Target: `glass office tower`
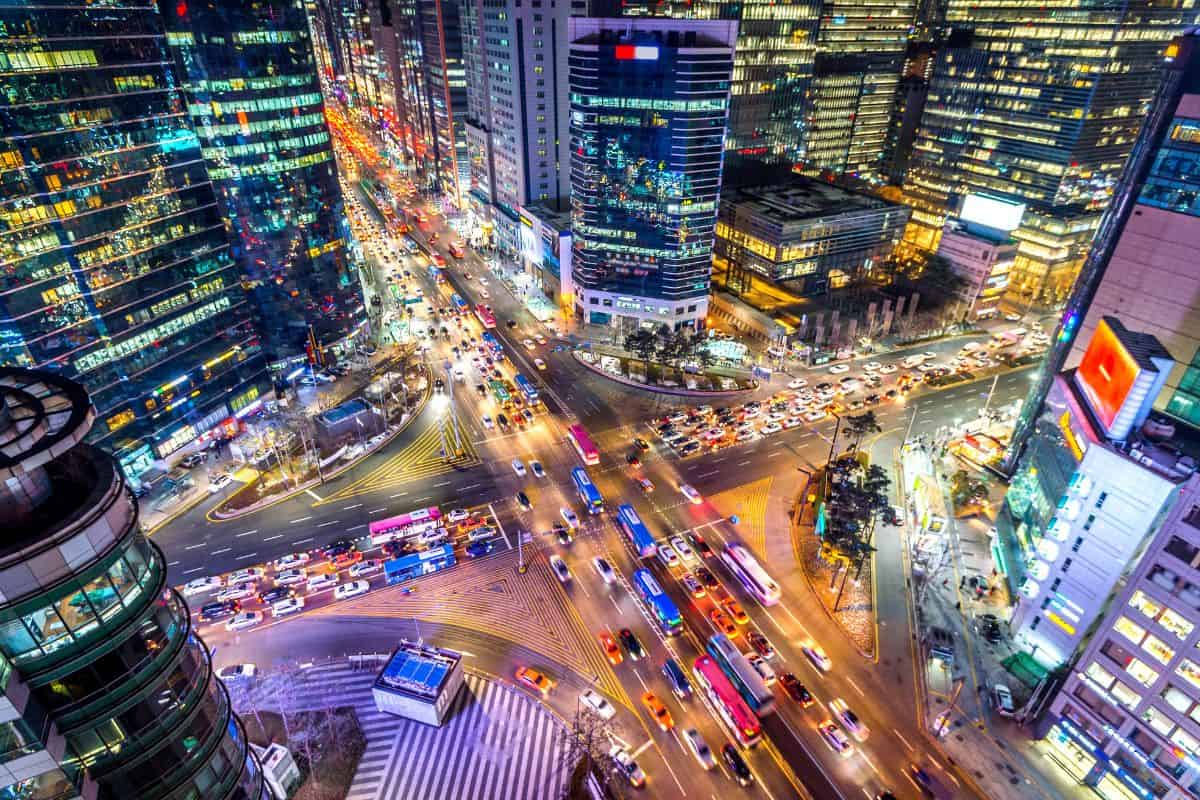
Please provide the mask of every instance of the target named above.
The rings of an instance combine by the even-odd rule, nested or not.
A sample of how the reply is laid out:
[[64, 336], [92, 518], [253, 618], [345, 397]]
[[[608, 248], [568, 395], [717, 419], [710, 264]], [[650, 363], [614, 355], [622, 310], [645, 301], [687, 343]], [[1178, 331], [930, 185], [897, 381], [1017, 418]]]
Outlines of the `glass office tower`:
[[0, 362], [49, 370], [85, 383], [99, 416], [91, 438], [115, 454], [131, 477], [201, 436], [219, 435], [262, 398], [268, 386], [259, 339], [186, 106], [172, 74], [162, 21], [153, 3], [111, 0], [70, 6], [36, 1], [0, 6], [0, 125]]
[[1028, 205], [1025, 218], [1015, 234], [1020, 247], [1010, 281], [1010, 296], [1022, 302], [1049, 305], [1061, 303], [1071, 288], [1158, 86], [1165, 47], [1173, 36], [1198, 19], [1192, 4], [1146, 4], [1121, 0], [1112, 4], [1024, 5], [947, 0], [945, 19], [951, 33], [938, 53], [905, 188], [915, 205], [913, 243], [932, 249], [946, 213], [967, 193], [977, 192]]
[[573, 253], [576, 316], [583, 321], [630, 331], [640, 325], [700, 328], [706, 315], [714, 231], [723, 167], [723, 138], [727, 116], [737, 23], [729, 21], [654, 19], [572, 18], [568, 25]]
[[306, 356], [312, 340], [323, 350], [334, 347], [359, 330], [366, 316], [356, 272], [347, 260], [342, 199], [306, 15], [301, 0], [193, 0], [187, 3], [164, 3], [168, 43], [186, 92], [187, 108], [201, 142], [202, 151], [221, 206], [234, 234], [234, 254], [243, 284], [255, 300], [264, 350], [270, 363], [284, 370], [291, 360]]
[[208, 649], [193, 631], [187, 605], [167, 581], [166, 561], [160, 549], [140, 533], [137, 504], [112, 457], [81, 441], [97, 418], [83, 386], [53, 373], [0, 366], [0, 525], [5, 531], [0, 560], [0, 740], [9, 745], [0, 756], [0, 797], [36, 800], [83, 797], [100, 800], [270, 800], [271, 795], [225, 689], [216, 678]]

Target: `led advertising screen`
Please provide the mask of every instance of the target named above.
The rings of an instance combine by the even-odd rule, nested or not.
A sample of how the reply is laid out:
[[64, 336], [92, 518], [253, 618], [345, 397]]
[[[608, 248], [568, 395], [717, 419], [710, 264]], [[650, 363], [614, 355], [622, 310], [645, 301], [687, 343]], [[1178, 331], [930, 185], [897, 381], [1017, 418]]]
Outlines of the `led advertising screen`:
[[1024, 204], [1015, 203], [977, 194], [968, 194], [964, 199], [958, 217], [964, 221], [1007, 232], [1015, 230], [1020, 224], [1026, 208]]
[[1083, 391], [1089, 406], [1104, 427], [1106, 434], [1110, 432], [1114, 421], [1126, 400], [1141, 370], [1136, 361], [1129, 353], [1109, 326], [1106, 320], [1101, 320], [1084, 354], [1076, 373], [1076, 383]]

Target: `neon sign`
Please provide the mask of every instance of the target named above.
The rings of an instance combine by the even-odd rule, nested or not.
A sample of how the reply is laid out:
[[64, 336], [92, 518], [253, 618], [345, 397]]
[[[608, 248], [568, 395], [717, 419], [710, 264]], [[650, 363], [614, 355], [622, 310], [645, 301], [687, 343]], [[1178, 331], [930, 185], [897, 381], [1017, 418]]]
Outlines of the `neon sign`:
[[615, 58], [618, 60], [657, 60], [659, 55], [659, 50], [657, 46], [648, 46], [618, 45], [616, 48]]

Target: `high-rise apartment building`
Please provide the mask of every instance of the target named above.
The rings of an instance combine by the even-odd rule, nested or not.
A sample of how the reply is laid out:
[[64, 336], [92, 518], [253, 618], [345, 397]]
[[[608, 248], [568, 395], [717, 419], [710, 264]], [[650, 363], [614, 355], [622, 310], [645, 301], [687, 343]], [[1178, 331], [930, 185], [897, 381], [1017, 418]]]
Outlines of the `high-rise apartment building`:
[[7, 32], [0, 50], [6, 100], [0, 133], [0, 255], [5, 267], [0, 297], [0, 362], [49, 370], [86, 384], [98, 414], [91, 438], [117, 456], [125, 473], [132, 476], [200, 437], [220, 432], [254, 407], [269, 388], [259, 337], [188, 112], [186, 99], [173, 75], [161, 16], [152, 4], [117, 1], [69, 7], [34, 1], [0, 7], [0, 28]]
[[[140, 531], [136, 500], [112, 457], [81, 441], [97, 417], [82, 386], [55, 374], [0, 366], [0, 521], [6, 534], [0, 557], [0, 734], [7, 745], [2, 758], [0, 796], [15, 798], [88, 798], [92, 800], [172, 800], [272, 800], [224, 686], [216, 679], [208, 649], [193, 631], [186, 603], [168, 584], [166, 558]], [[60, 24], [58, 30], [69, 36], [71, 27]]]
[[233, 233], [233, 251], [243, 286], [257, 305], [257, 323], [268, 362], [284, 371], [292, 361], [308, 359], [313, 342], [326, 354], [352, 344], [352, 336], [364, 330], [365, 312], [357, 275], [347, 256], [343, 204], [307, 19], [301, 0], [200, 0], [163, 6], [168, 44], [186, 93], [187, 105], [223, 213]]
[[944, 21], [953, 30], [938, 51], [905, 188], [916, 208], [910, 240], [932, 250], [944, 219], [965, 194], [978, 192], [1028, 205], [1026, 214], [1015, 234], [1020, 246], [1010, 280], [1010, 296], [1029, 303], [1058, 304], [1065, 299], [1087, 254], [1102, 213], [1109, 202], [1160, 81], [1163, 55], [1169, 40], [1198, 18], [1191, 5], [1148, 5], [1122, 0], [1099, 14], [1082, 5], [1074, 12], [1059, 6], [1030, 7], [947, 0]]
[[536, 3], [519, 0], [463, 0], [462, 15], [468, 103], [467, 134], [471, 171], [467, 203], [480, 227], [489, 226], [495, 243], [504, 254], [517, 255], [521, 248], [521, 208], [538, 203], [555, 206], [566, 202], [570, 194], [569, 157], [566, 31], [570, 8], [567, 0], [540, 0]]
[[737, 25], [729, 20], [609, 19], [572, 17], [569, 22], [569, 55], [574, 311], [581, 321], [629, 330], [641, 325], [701, 328], [706, 315], [714, 232], [722, 175], [723, 145]]

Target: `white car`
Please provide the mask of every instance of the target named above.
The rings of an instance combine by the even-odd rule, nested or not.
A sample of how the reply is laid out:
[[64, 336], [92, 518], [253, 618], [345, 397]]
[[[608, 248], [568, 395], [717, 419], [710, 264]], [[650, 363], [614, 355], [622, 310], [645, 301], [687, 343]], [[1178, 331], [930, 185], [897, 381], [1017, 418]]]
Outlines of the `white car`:
[[803, 424], [803, 419], [799, 416], [788, 416], [781, 424], [784, 429], [789, 429], [797, 427]]
[[882, 366], [879, 370], [879, 374], [891, 374], [896, 372], [899, 370], [895, 364], [887, 364]]
[[555, 575], [562, 583], [566, 584], [571, 581], [572, 575], [569, 569], [561, 557], [557, 555], [552, 555], [549, 559], [550, 566]]
[[190, 597], [198, 595], [210, 593], [222, 587], [224, 583], [220, 577], [212, 576], [194, 579], [183, 586], [182, 591], [184, 597]]
[[609, 701], [593, 689], [587, 689], [580, 696], [581, 703], [597, 714], [601, 719], [610, 720], [616, 715], [616, 709]]
[[574, 530], [580, 528], [580, 522], [578, 517], [574, 511], [567, 507], [560, 507], [560, 513], [561, 517], [570, 529]]
[[256, 676], [257, 672], [257, 668], [255, 664], [249, 663], [243, 663], [224, 667], [217, 671], [217, 677], [226, 682], [245, 679], [250, 679]]
[[210, 478], [208, 489], [210, 493], [217, 493], [227, 486], [232, 482], [232, 477], [226, 473], [220, 473]]
[[339, 584], [334, 591], [334, 600], [342, 600], [352, 598], [367, 593], [370, 589], [370, 585], [368, 581], [364, 580], [357, 580]]
[[490, 299], [490, 293], [485, 289], [481, 288], [478, 293], [482, 298], [486, 299]]
[[261, 568], [255, 567], [236, 571], [228, 575], [226, 579], [226, 584], [231, 586], [246, 583], [254, 583], [265, 576], [265, 570]]
[[308, 575], [306, 569], [302, 568], [295, 568], [279, 572], [275, 578], [275, 584], [279, 586], [289, 586], [304, 583], [308, 580]]
[[683, 738], [694, 756], [704, 770], [708, 771], [714, 769], [716, 764], [711, 750], [697, 729], [690, 728], [684, 731]]
[[820, 421], [826, 417], [826, 411], [815, 409], [804, 414], [804, 419], [810, 423]]
[[466, 509], [457, 508], [450, 511], [447, 516], [448, 523], [457, 524], [469, 518], [470, 514]]
[[313, 594], [334, 587], [337, 583], [337, 578], [336, 574], [323, 574], [309, 578], [306, 585], [306, 593]]
[[921, 364], [917, 368], [917, 370], [923, 373], [926, 373], [938, 367], [938, 365], [934, 363], [930, 362], [926, 362]]
[[776, 684], [777, 676], [773, 669], [761, 655], [755, 653], [747, 655], [747, 659], [752, 667], [762, 679], [764, 683], [768, 688]]
[[672, 546], [668, 544], [660, 544], [657, 548], [657, 555], [660, 561], [667, 567], [672, 567], [680, 563], [680, 558]]
[[759, 432], [764, 435], [772, 434], [781, 431], [783, 428], [781, 422], [770, 422], [761, 428]]
[[790, 381], [787, 385], [789, 389], [800, 389], [804, 388], [808, 385], [808, 381], [803, 378], [797, 378]]
[[811, 645], [802, 647], [803, 654], [812, 662], [815, 667], [824, 672], [829, 672], [832, 666], [832, 662], [822, 648], [816, 645]]
[[245, 630], [254, 627], [263, 621], [263, 613], [256, 611], [248, 611], [236, 614], [227, 621], [225, 625], [226, 630], [230, 632]]
[[830, 701], [830, 709], [838, 720], [854, 738], [861, 742], [866, 740], [869, 735], [869, 729], [848, 706], [842, 698], [836, 698]]
[[351, 566], [348, 571], [349, 576], [353, 578], [357, 578], [374, 573], [382, 569], [383, 563], [380, 559], [367, 559]]
[[722, 428], [711, 428], [703, 434], [703, 438], [707, 441], [714, 441], [722, 438], [726, 435], [726, 431]]
[[833, 721], [828, 719], [818, 725], [819, 733], [831, 750], [843, 757], [849, 757], [853, 751], [853, 746], [849, 739]]
[[611, 748], [609, 753], [621, 774], [625, 776], [633, 787], [640, 787], [645, 785], [646, 777], [644, 772], [626, 749], [614, 744]]
[[224, 602], [232, 600], [240, 600], [249, 598], [255, 596], [256, 592], [256, 588], [254, 584], [240, 584], [227, 587], [218, 592], [215, 599], [219, 602]]
[[527, 349], [532, 350], [535, 348], [535, 344], [533, 340], [528, 338], [522, 339], [522, 343]]
[[605, 583], [611, 585], [616, 579], [616, 574], [612, 567], [604, 558], [597, 556], [592, 559], [593, 567]]
[[1003, 684], [996, 684], [993, 688], [993, 700], [997, 713], [1003, 716], [1009, 717], [1013, 716], [1015, 707], [1011, 692], [1007, 686]]
[[849, 371], [849, 366], [845, 364], [835, 364], [829, 368], [828, 372], [831, 374], [841, 374]]
[[514, 458], [511, 463], [512, 468], [518, 477], [525, 477], [527, 473], [524, 463], [518, 458]]
[[863, 364], [863, 369], [869, 372], [873, 372], [881, 370], [882, 366], [880, 362], [874, 361], [870, 361]]
[[304, 598], [300, 597], [291, 597], [274, 603], [271, 607], [273, 617], [281, 617], [300, 612], [304, 609]]
[[311, 556], [307, 553], [292, 553], [275, 560], [273, 565], [276, 572], [303, 566], [309, 562]]
[[544, 371], [546, 368], [546, 362], [540, 358], [535, 358], [533, 362], [536, 368], [540, 371]]
[[481, 419], [484, 429], [490, 430], [494, 428], [494, 422], [492, 418], [488, 415], [484, 415]]
[[670, 544], [678, 554], [683, 561], [689, 563], [694, 563], [699, 560], [695, 552], [687, 543], [682, 536], [674, 536], [669, 539]]
[[679, 488], [680, 492], [693, 504], [698, 505], [703, 503], [703, 497], [698, 491], [688, 484], [682, 484]]

